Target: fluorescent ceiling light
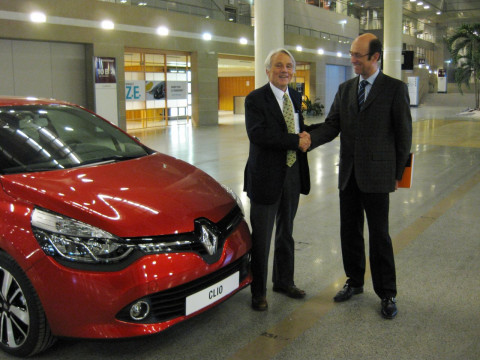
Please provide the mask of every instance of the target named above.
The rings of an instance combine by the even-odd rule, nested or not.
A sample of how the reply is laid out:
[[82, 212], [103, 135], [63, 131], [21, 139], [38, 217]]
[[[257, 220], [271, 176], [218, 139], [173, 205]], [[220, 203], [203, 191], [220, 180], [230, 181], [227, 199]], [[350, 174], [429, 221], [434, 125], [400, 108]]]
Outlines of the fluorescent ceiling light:
[[321, 55], [325, 54], [324, 53], [324, 49], [321, 48], [317, 50], [317, 53]]
[[296, 48], [297, 51], [302, 51], [302, 49], [303, 49], [301, 45], [297, 45]]
[[239, 39], [240, 44], [244, 44], [242, 45], [248, 44], [248, 40], [245, 38], [243, 37]]
[[204, 33], [202, 36], [203, 39], [206, 40], [210, 40], [212, 39], [212, 35], [209, 33]]

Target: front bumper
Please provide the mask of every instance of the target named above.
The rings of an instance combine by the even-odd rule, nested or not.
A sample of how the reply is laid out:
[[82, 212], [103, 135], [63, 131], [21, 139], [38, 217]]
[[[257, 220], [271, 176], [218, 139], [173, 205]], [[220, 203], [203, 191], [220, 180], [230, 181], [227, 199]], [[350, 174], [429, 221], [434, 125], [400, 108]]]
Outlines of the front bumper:
[[[27, 272], [39, 296], [53, 334], [57, 336], [83, 338], [111, 338], [132, 337], [156, 333], [208, 309], [222, 302], [251, 283], [251, 275], [249, 270], [251, 241], [248, 226], [243, 220], [226, 240], [219, 260], [210, 265], [198, 254], [189, 252], [149, 255], [142, 257], [126, 268], [111, 272], [85, 271], [66, 267], [46, 256]], [[238, 287], [226, 296], [188, 315], [185, 309], [185, 298], [238, 272], [239, 276]], [[152, 309], [152, 315], [141, 321], [135, 321], [128, 314], [129, 306], [140, 299], [150, 302]]]

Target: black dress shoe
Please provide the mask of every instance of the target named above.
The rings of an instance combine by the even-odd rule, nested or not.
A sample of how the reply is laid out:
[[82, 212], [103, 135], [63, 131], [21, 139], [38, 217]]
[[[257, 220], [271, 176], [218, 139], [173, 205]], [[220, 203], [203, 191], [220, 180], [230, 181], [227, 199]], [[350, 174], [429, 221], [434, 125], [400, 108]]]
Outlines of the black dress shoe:
[[252, 297], [252, 308], [257, 311], [266, 311], [268, 308], [268, 304], [265, 296], [261, 296], [255, 297], [256, 296]]
[[392, 319], [397, 315], [398, 311], [396, 304], [396, 300], [393, 296], [389, 298], [383, 298], [381, 302], [381, 312], [383, 317], [387, 319]]
[[334, 300], [336, 302], [342, 302], [348, 300], [354, 295], [363, 293], [363, 287], [354, 287], [352, 286], [348, 283], [346, 283], [342, 289], [335, 295]]
[[273, 291], [277, 292], [282, 293], [292, 298], [298, 299], [303, 298], [307, 295], [305, 291], [298, 288], [294, 285], [287, 287], [278, 286], [274, 285], [273, 287]]

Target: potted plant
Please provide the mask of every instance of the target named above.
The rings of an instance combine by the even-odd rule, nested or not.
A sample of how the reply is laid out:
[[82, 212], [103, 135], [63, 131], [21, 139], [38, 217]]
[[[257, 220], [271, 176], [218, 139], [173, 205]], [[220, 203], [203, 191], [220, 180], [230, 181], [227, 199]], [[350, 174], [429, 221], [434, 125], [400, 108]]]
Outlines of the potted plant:
[[455, 76], [459, 91], [463, 94], [462, 88], [462, 84], [465, 84], [468, 89], [470, 86], [470, 81], [473, 79], [475, 99], [475, 109], [480, 109], [480, 88], [479, 84], [480, 72], [480, 23], [475, 24], [466, 24], [462, 25], [451, 34], [451, 36], [447, 37], [446, 41], [454, 63], [456, 65]]
[[324, 105], [322, 104], [321, 103], [319, 98], [317, 98], [312, 102], [309, 98], [309, 97], [305, 95], [305, 99], [302, 102], [304, 106], [304, 111], [307, 117], [308, 116], [319, 116], [323, 114]]

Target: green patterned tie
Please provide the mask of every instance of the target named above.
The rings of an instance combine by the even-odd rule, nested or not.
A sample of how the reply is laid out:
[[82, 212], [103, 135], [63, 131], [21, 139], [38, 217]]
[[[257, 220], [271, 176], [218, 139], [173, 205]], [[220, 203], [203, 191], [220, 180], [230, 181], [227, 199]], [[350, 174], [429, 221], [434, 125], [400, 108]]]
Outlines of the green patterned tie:
[[[283, 97], [283, 113], [286, 124], [287, 125], [288, 133], [295, 133], [294, 115], [293, 108], [291, 102], [287, 93], [285, 93]], [[296, 150], [287, 150], [287, 157], [286, 164], [290, 167], [295, 163], [296, 159]]]

